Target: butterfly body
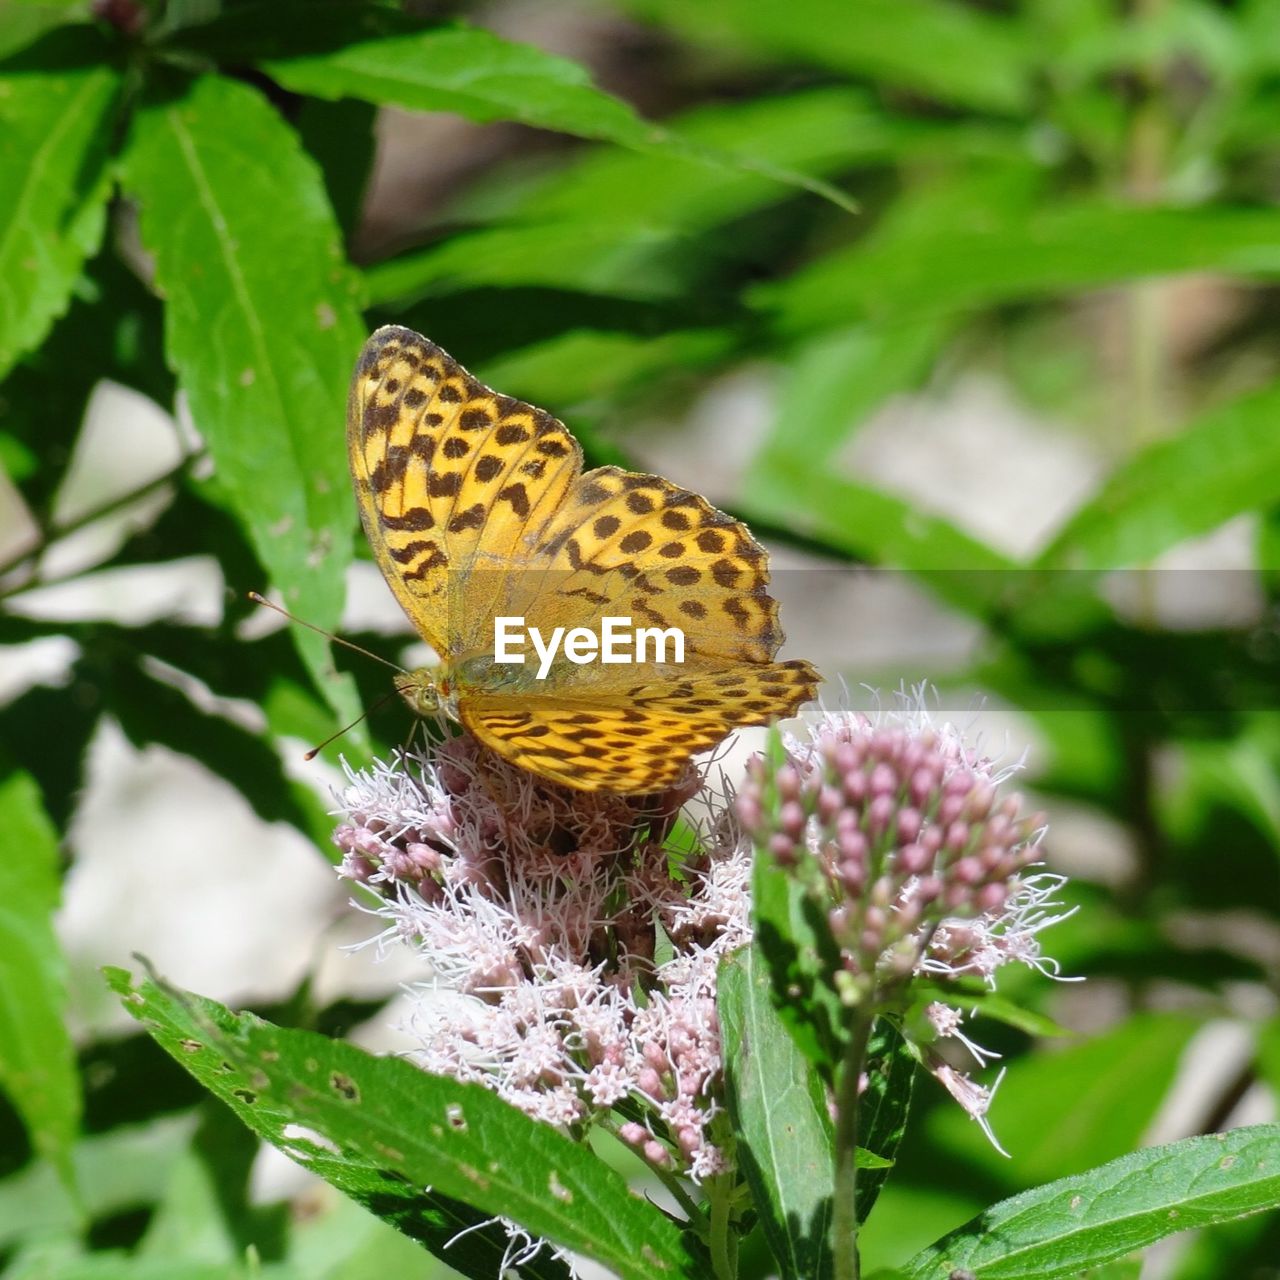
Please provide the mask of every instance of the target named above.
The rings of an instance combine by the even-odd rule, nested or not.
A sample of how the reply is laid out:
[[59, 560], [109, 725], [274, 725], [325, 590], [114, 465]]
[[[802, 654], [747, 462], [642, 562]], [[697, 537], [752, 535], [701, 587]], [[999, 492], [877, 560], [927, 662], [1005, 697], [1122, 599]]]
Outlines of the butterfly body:
[[[397, 689], [418, 715], [447, 714], [497, 753], [534, 772], [578, 789], [639, 793], [665, 789], [680, 778], [692, 754], [715, 745], [737, 726], [788, 715], [813, 694], [818, 678], [809, 663], [772, 661], [782, 639], [775, 600], [767, 593], [767, 557], [742, 524], [663, 478], [605, 467], [583, 472], [581, 448], [561, 423], [542, 410], [490, 391], [427, 338], [391, 325], [370, 337], [356, 366], [348, 413], [348, 451], [364, 527], [381, 569], [417, 630], [441, 657], [441, 665], [398, 676]], [[679, 662], [664, 650], [638, 648], [640, 660], [610, 659], [601, 637], [622, 621], [655, 637], [680, 635]], [[494, 629], [501, 618], [519, 622], [532, 642], [516, 658]], [[601, 660], [581, 659], [583, 635], [596, 637]]]

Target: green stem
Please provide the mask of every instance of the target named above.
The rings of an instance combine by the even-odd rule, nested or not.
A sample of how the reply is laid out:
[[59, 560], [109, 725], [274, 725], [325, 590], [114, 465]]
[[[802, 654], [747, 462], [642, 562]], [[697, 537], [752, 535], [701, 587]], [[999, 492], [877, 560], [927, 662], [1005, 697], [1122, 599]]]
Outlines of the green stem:
[[[1175, 372], [1169, 346], [1169, 285], [1159, 280], [1134, 281], [1126, 291], [1127, 383], [1124, 412], [1127, 416], [1130, 452], [1137, 452], [1166, 435], [1171, 417], [1171, 389]], [[1157, 59], [1137, 68], [1145, 95], [1134, 116], [1129, 133], [1125, 186], [1128, 199], [1136, 205], [1157, 204], [1164, 198], [1171, 136], [1165, 97], [1166, 67]], [[1162, 16], [1168, 0], [1138, 0], [1133, 11], [1135, 23], [1155, 24]], [[1154, 616], [1157, 604], [1150, 574], [1139, 574], [1139, 608], [1148, 619]]]
[[623, 1141], [619, 1133], [619, 1126], [614, 1120], [602, 1122], [601, 1127], [611, 1133], [617, 1140], [641, 1159], [649, 1170], [654, 1174], [680, 1206], [693, 1229], [697, 1230], [702, 1216], [702, 1209], [689, 1194], [680, 1178], [669, 1170], [648, 1160], [643, 1154]]
[[839, 1069], [836, 1098], [835, 1170], [833, 1228], [834, 1280], [860, 1280], [860, 1267], [857, 1238], [858, 1226], [856, 1200], [857, 1180], [858, 1120], [859, 1087], [874, 1017], [868, 1012], [858, 1008], [854, 1010], [848, 1043]]
[[708, 1181], [706, 1187], [709, 1211], [709, 1241], [713, 1270], [716, 1280], [735, 1280], [736, 1270], [731, 1225], [732, 1199], [732, 1186], [729, 1177], [722, 1176]]

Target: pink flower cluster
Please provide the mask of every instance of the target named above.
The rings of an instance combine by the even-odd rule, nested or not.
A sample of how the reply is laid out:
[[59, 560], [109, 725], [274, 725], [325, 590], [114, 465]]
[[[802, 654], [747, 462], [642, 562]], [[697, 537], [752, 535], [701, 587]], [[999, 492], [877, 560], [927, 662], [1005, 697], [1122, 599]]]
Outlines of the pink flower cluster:
[[998, 917], [1015, 887], [1017, 874], [1037, 859], [1042, 817], [1022, 817], [1020, 796], [999, 797], [991, 764], [975, 755], [955, 733], [924, 725], [873, 721], [863, 714], [827, 715], [812, 739], [787, 741], [787, 759], [772, 769], [757, 757], [736, 806], [745, 830], [783, 866], [793, 870], [823, 902], [832, 936], [841, 951], [845, 970], [841, 980], [851, 999], [866, 999], [878, 985], [906, 980], [929, 959], [934, 968], [944, 957], [954, 973], [972, 968], [988, 935], [961, 920]]
[[[433, 1072], [483, 1083], [532, 1116], [579, 1133], [590, 1123], [605, 1123], [656, 1167], [701, 1181], [725, 1170], [727, 1120], [721, 1109], [723, 1074], [714, 985], [720, 959], [751, 941], [750, 890], [753, 843], [769, 849], [822, 903], [843, 961], [833, 980], [844, 999], [900, 1015], [911, 979], [992, 978], [1011, 959], [1053, 973], [1036, 936], [1056, 920], [1058, 876], [1024, 874], [1039, 854], [1040, 819], [1024, 816], [1018, 796], [1000, 796], [1004, 773], [970, 749], [956, 729], [930, 724], [918, 698], [876, 720], [851, 712], [823, 712], [805, 735], [784, 738], [785, 759], [769, 765], [757, 759], [735, 803], [692, 768], [684, 785], [663, 796], [642, 798], [573, 791], [507, 764], [464, 734], [418, 754], [349, 774], [335, 841], [346, 852], [341, 871], [376, 894], [373, 911], [388, 923], [378, 941], [416, 946], [429, 970], [409, 1018], [421, 1066]], [[940, 1081], [983, 1126], [991, 1095], [924, 1043], [923, 1056]], [[926, 1039], [962, 1045], [982, 1064], [990, 1055], [963, 1035], [961, 1009], [935, 1000], [922, 1021]], [[684, 806], [703, 815], [692, 825]]]
[[[633, 1117], [616, 1130], [654, 1165], [685, 1171], [697, 1181], [724, 1168], [715, 1140], [721, 1063], [714, 980], [720, 958], [749, 940], [750, 845], [738, 833], [725, 805], [692, 770], [687, 787], [646, 800], [568, 790], [505, 763], [463, 735], [431, 751], [350, 775], [335, 841], [345, 852], [342, 873], [378, 892], [377, 912], [389, 922], [387, 934], [415, 944], [432, 970], [410, 1017], [421, 1065], [433, 1072], [484, 1083], [530, 1115], [567, 1128], [603, 1118], [620, 1103]], [[707, 812], [694, 852], [679, 857], [670, 848], [681, 806], [697, 792]]]
[[[1001, 795], [1001, 786], [1018, 766], [1002, 770], [971, 748], [953, 725], [932, 725], [919, 696], [876, 718], [849, 712], [824, 713], [808, 737], [785, 737], [783, 760], [754, 760], [735, 808], [745, 831], [799, 881], [824, 911], [842, 966], [831, 978], [844, 1001], [884, 1012], [900, 1012], [908, 1005], [910, 980], [924, 973], [937, 980], [978, 977], [991, 986], [1001, 965], [1015, 960], [1055, 975], [1054, 963], [1041, 957], [1037, 934], [1063, 918], [1054, 899], [1064, 880], [1052, 874], [1025, 875], [1039, 859], [1044, 818], [1025, 814], [1018, 794]], [[982, 1126], [992, 1096], [926, 1046], [925, 1058], [940, 1081]], [[935, 1000], [925, 1021], [936, 1040], [954, 1039], [980, 1064], [992, 1056], [961, 1033], [961, 1010]]]

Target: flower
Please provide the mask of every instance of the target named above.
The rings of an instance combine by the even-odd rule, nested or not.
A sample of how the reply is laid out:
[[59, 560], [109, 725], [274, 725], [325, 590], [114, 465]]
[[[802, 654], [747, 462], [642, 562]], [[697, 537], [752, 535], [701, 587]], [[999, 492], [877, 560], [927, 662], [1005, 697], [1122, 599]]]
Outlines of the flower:
[[[963, 980], [994, 984], [997, 969], [1014, 960], [1055, 976], [1057, 966], [1040, 955], [1039, 933], [1055, 921], [1061, 877], [1027, 873], [1038, 857], [1043, 824], [1002, 788], [1010, 773], [975, 752], [955, 728], [930, 722], [919, 696], [907, 707], [875, 719], [848, 711], [824, 711], [806, 730], [784, 738], [781, 759], [753, 762], [740, 796], [693, 768], [677, 788], [657, 797], [573, 791], [506, 763], [467, 735], [348, 774], [335, 841], [344, 853], [341, 873], [375, 895], [371, 911], [386, 923], [377, 944], [414, 946], [429, 968], [408, 1018], [418, 1063], [429, 1071], [483, 1084], [529, 1115], [580, 1135], [592, 1123], [605, 1123], [654, 1167], [704, 1182], [730, 1168], [722, 1136], [723, 1061], [716, 1001], [719, 961], [751, 941], [750, 893], [753, 843], [790, 871], [821, 906], [841, 961], [831, 979], [846, 1005], [889, 1015], [919, 1041], [925, 1064], [985, 1129], [991, 1094], [938, 1055], [933, 1044], [953, 1040], [983, 1065], [992, 1056], [962, 1033]], [[921, 981], [932, 986], [927, 1013], [909, 1022], [910, 989]], [[696, 794], [706, 816], [691, 833], [681, 808]], [[936, 997], [949, 982], [958, 988], [955, 1002]]]
[[[661, 797], [627, 797], [566, 789], [506, 763], [464, 734], [428, 750], [349, 773], [335, 841], [344, 852], [342, 873], [378, 895], [373, 911], [388, 923], [380, 942], [404, 941], [416, 947], [432, 969], [409, 1018], [420, 1064], [433, 1072], [482, 1083], [537, 1119], [571, 1129], [603, 1118], [628, 1100], [646, 1115], [645, 1125], [622, 1124], [619, 1134], [654, 1165], [685, 1171], [696, 1181], [720, 1171], [726, 1162], [708, 1134], [719, 1113], [721, 1059], [714, 976], [721, 957], [749, 941], [750, 848], [732, 817], [727, 800], [694, 771], [680, 788]], [[679, 855], [667, 846], [681, 806], [697, 790], [710, 811], [694, 853]]]
[[904, 1022], [904, 1031], [925, 1040], [923, 1058], [934, 1075], [990, 1135], [985, 1116], [993, 1092], [978, 1087], [928, 1046], [949, 1038], [965, 1048], [980, 1066], [993, 1056], [961, 1032], [965, 994], [959, 980], [976, 978], [994, 988], [997, 969], [1014, 960], [1057, 977], [1056, 963], [1041, 956], [1038, 934], [1064, 917], [1055, 898], [1066, 880], [1048, 873], [1026, 874], [1038, 861], [1045, 828], [1041, 814], [1026, 814], [1021, 796], [1004, 792], [1004, 785], [1020, 765], [1002, 768], [968, 744], [958, 728], [932, 722], [920, 689], [877, 718], [846, 710], [823, 711], [805, 735], [786, 735], [778, 758], [753, 762], [735, 810], [754, 842], [800, 883], [824, 917], [840, 961], [829, 977], [845, 1005], [903, 1019], [919, 979], [956, 984], [956, 1004], [932, 998], [920, 1019]]

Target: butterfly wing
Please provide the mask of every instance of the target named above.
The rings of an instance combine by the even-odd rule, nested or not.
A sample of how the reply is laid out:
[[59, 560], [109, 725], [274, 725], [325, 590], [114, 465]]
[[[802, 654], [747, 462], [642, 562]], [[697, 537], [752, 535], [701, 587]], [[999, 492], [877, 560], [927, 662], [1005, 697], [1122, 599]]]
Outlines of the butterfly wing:
[[690, 756], [715, 746], [738, 726], [764, 723], [790, 712], [813, 696], [819, 679], [809, 662], [797, 661], [697, 671], [681, 677], [597, 688], [592, 696], [549, 691], [544, 697], [480, 691], [461, 703], [462, 721], [473, 735], [514, 764], [578, 790], [641, 794], [667, 789], [682, 777]]
[[681, 629], [687, 655], [752, 664], [771, 661], [784, 637], [778, 621], [778, 604], [768, 592], [768, 557], [744, 524], [711, 506], [705, 499], [658, 476], [627, 472], [615, 467], [602, 467], [579, 476], [541, 538], [544, 589], [535, 591], [525, 616], [530, 624], [564, 623], [566, 614], [576, 614], [574, 622], [597, 630], [600, 616], [630, 616], [634, 626]]
[[461, 584], [468, 583], [465, 617], [486, 615], [486, 601], [477, 598], [477, 588], [497, 590], [508, 567], [527, 553], [527, 535], [546, 526], [581, 470], [581, 449], [563, 425], [544, 411], [490, 391], [436, 345], [409, 329], [389, 325], [374, 332], [360, 353], [350, 391], [347, 428], [349, 459], [364, 528], [382, 573], [421, 635], [444, 657], [465, 647]]
[[[388, 325], [371, 336], [358, 359], [349, 402], [347, 447], [364, 527], [382, 572], [423, 637], [455, 666], [460, 717], [471, 732], [517, 764], [580, 789], [640, 792], [660, 789], [681, 775], [690, 755], [716, 744], [734, 728], [790, 714], [815, 691], [816, 675], [806, 662], [772, 663], [782, 638], [776, 601], [768, 594], [767, 557], [745, 526], [664, 478], [605, 467], [583, 474], [581, 449], [563, 425], [544, 411], [487, 389], [437, 346], [409, 329]], [[515, 615], [549, 635], [556, 627], [599, 629], [604, 616], [631, 616], [634, 626], [681, 629], [685, 643], [685, 664], [625, 666], [558, 664], [546, 681], [493, 676], [494, 618]]]

